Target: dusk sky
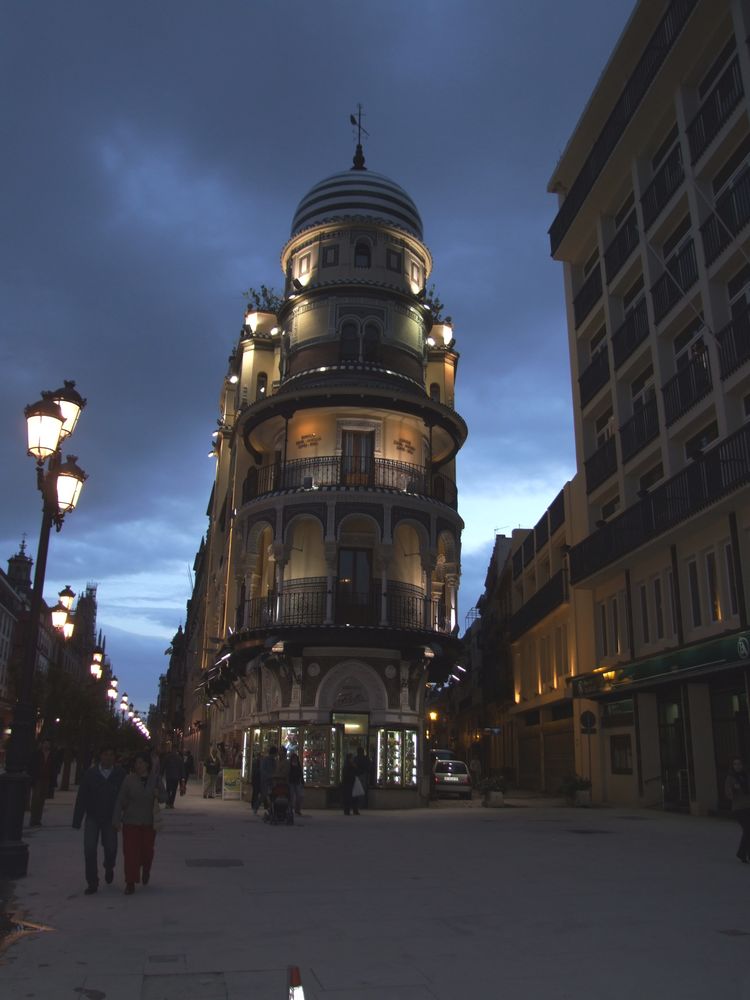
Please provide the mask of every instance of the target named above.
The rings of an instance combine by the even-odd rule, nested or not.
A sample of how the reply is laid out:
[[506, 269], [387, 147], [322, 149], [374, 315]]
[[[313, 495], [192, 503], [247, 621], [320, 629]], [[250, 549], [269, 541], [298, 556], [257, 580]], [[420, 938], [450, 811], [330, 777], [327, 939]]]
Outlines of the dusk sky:
[[65, 583], [80, 593], [88, 581], [98, 584], [99, 620], [119, 684], [141, 710], [156, 698], [157, 676], [168, 667], [163, 653], [185, 613], [193, 558], [204, 530], [214, 462], [207, 457], [228, 357], [240, 331], [248, 286], [283, 286], [279, 258], [298, 200], [317, 180], [350, 166], [354, 143], [348, 115], [364, 105], [367, 166], [398, 181], [416, 201], [435, 264], [432, 280], [453, 321], [460, 358], [456, 406], [469, 425], [469, 439], [459, 459], [459, 508], [464, 521], [460, 622], [480, 596], [495, 533], [533, 525], [575, 469], [562, 267], [550, 259], [547, 231], [557, 209], [546, 183], [635, 3], [631, 0], [408, 0], [291, 2], [287, 0], [68, 0], [4, 0], [0, 36], [2, 172], [0, 465], [3, 479], [0, 550], [3, 566], [26, 532], [30, 556], [36, 556], [41, 507], [32, 460], [25, 455], [24, 406], [71, 378], [89, 402], [68, 448], [89, 475], [78, 509], [51, 540], [45, 596], [50, 604]]

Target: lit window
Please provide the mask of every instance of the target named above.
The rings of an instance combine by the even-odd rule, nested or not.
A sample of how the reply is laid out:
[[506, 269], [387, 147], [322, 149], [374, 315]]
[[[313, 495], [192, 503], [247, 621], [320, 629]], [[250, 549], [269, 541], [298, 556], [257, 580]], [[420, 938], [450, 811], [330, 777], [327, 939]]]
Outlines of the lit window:
[[256, 401], [266, 397], [267, 389], [267, 374], [262, 372], [257, 375], [256, 384]]
[[300, 258], [299, 263], [299, 276], [304, 276], [309, 274], [311, 265], [311, 255], [308, 253]]

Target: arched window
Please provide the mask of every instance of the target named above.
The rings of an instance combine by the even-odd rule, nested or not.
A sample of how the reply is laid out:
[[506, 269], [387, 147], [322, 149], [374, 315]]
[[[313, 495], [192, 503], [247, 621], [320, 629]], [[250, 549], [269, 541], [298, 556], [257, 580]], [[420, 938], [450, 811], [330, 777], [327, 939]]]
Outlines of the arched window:
[[256, 385], [256, 392], [255, 397], [256, 401], [260, 400], [265, 398], [267, 393], [267, 373], [261, 372], [257, 374]]
[[440, 387], [438, 383], [431, 383], [429, 390], [430, 399], [436, 402], [440, 402]]
[[355, 244], [354, 266], [360, 268], [369, 268], [371, 265], [371, 251], [370, 246], [365, 240], [360, 240]]
[[364, 330], [362, 356], [364, 362], [375, 362], [379, 361], [380, 332], [377, 326], [372, 323], [368, 323]]
[[341, 330], [340, 345], [340, 360], [343, 362], [359, 361], [359, 336], [358, 327], [356, 323], [350, 321], [344, 323]]

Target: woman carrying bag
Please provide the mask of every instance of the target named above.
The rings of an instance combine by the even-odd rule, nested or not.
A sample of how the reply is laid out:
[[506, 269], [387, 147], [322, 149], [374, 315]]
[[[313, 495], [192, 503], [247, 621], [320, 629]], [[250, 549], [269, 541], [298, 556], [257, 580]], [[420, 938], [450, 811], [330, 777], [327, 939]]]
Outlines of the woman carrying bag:
[[125, 894], [133, 894], [136, 883], [141, 882], [145, 885], [149, 882], [154, 853], [156, 832], [161, 826], [162, 819], [158, 803], [166, 801], [166, 792], [160, 779], [158, 755], [138, 754], [135, 759], [133, 771], [124, 778], [113, 812], [113, 825], [118, 831], [122, 826], [122, 840], [125, 882]]

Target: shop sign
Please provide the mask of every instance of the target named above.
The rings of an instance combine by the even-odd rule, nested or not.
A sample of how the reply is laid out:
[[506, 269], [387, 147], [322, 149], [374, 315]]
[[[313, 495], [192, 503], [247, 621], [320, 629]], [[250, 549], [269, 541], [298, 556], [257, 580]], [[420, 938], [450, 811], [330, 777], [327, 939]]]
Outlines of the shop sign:
[[222, 773], [222, 799], [237, 800], [241, 799], [241, 769], [223, 768]]

